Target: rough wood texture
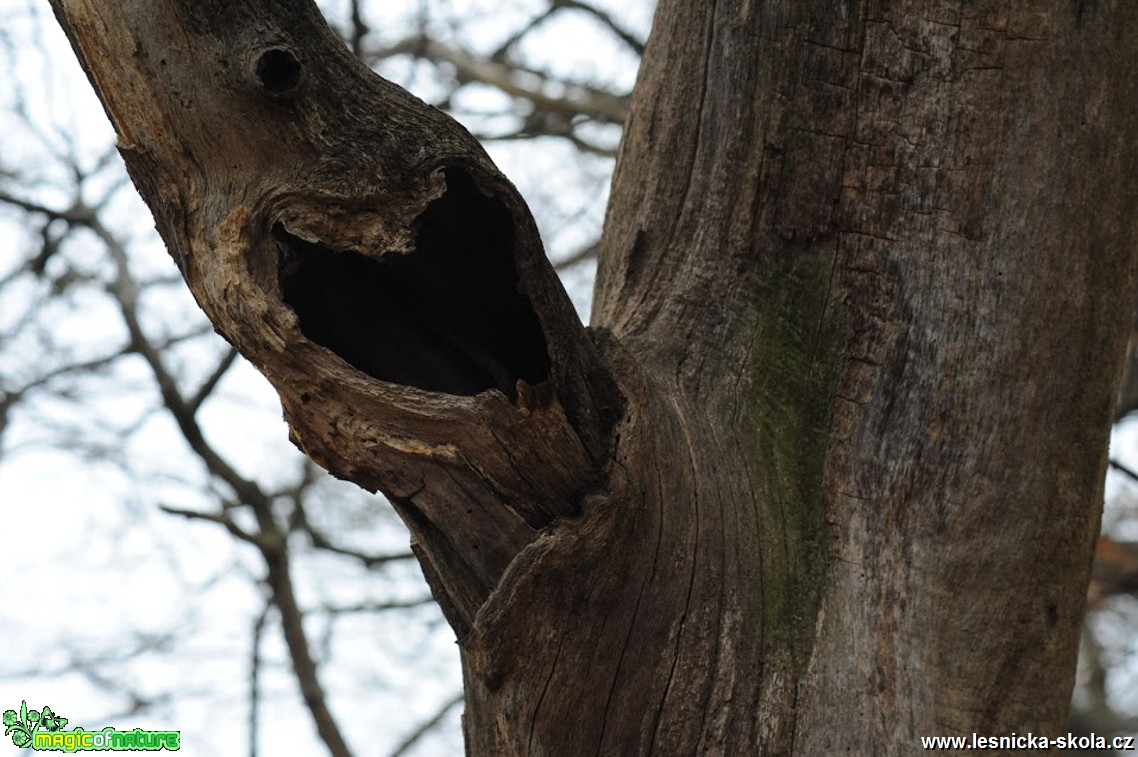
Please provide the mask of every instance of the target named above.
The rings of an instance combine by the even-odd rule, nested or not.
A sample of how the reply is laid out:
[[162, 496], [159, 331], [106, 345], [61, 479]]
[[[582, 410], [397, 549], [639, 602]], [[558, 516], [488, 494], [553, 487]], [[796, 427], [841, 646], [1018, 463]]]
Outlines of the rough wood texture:
[[64, 3], [55, 6], [119, 133], [120, 151], [188, 285], [219, 331], [259, 367], [277, 388], [296, 444], [334, 473], [372, 490], [383, 488], [407, 523], [440, 603], [461, 634], [518, 551], [555, 517], [578, 513], [580, 497], [598, 481], [618, 400], [592, 356], [593, 350], [544, 255], [529, 211], [473, 138], [448, 117], [371, 73], [348, 52], [309, 2]]
[[[761, 714], [773, 754], [908, 754], [920, 733], [1055, 733], [1064, 728], [1092, 543], [1098, 527], [1107, 432], [1133, 289], [1136, 204], [1134, 133], [1138, 125], [1134, 47], [1138, 8], [1123, 2], [695, 3], [663, 0], [638, 86], [611, 203], [594, 314], [648, 366], [709, 412], [700, 419], [738, 435], [755, 483], [757, 520], [770, 528], [796, 513], [784, 551], [759, 549], [758, 566], [798, 561], [811, 533], [824, 528], [828, 555], [820, 609], [787, 593], [814, 646], [785, 709]], [[749, 631], [707, 625], [722, 653], [778, 626], [752, 617]], [[730, 672], [706, 661], [687, 672], [709, 691]], [[758, 700], [732, 700], [733, 730]], [[778, 580], [750, 587], [768, 597]], [[726, 528], [728, 550], [739, 536]]]
[[467, 689], [466, 733], [471, 754], [911, 754], [919, 734], [1056, 732], [1063, 728], [1093, 537], [1098, 525], [1106, 442], [1135, 273], [1135, 159], [1138, 5], [1057, 0], [971, 3], [661, 1], [631, 112], [608, 213], [592, 332], [582, 329], [543, 256], [529, 211], [471, 138], [454, 123], [354, 62], [307, 1], [161, 2], [52, 1], [120, 134], [125, 159], [189, 285], [212, 320], [277, 386], [296, 443], [336, 474], [387, 493], [410, 528], [426, 574], [461, 642]]

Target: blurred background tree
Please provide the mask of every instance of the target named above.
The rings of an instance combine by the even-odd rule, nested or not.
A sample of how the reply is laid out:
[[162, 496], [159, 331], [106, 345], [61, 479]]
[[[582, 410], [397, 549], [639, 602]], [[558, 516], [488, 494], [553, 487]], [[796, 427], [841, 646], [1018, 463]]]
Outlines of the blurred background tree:
[[[49, 705], [79, 726], [178, 728], [194, 752], [256, 755], [283, 747], [307, 753], [341, 738], [358, 754], [460, 754], [461, 679], [451, 633], [430, 597], [407, 545], [406, 532], [382, 499], [331, 478], [288, 444], [273, 390], [212, 329], [190, 296], [122, 169], [110, 127], [51, 16], [40, 3], [0, 0], [0, 60], [8, 86], [0, 90], [0, 481], [5, 541], [0, 567], [6, 600], [0, 613], [9, 648], [0, 665], [1, 708]], [[348, 46], [374, 70], [456, 117], [479, 138], [530, 203], [553, 259], [583, 318], [588, 310], [595, 254], [622, 123], [654, 3], [538, 0], [503, 5], [482, 1], [322, 2], [323, 9]], [[1138, 406], [1138, 381], [1133, 364], [1122, 394], [1104, 529], [1090, 602], [1072, 729], [1101, 734], [1138, 731], [1138, 634], [1138, 440], [1127, 418]], [[290, 547], [283, 565], [268, 559], [282, 540]]]

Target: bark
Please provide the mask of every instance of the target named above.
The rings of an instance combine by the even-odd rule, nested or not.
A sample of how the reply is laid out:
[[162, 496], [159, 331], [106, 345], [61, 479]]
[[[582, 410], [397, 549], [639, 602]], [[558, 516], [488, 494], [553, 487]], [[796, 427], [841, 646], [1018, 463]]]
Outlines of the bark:
[[1065, 721], [1134, 278], [1136, 65], [1129, 47], [1138, 32], [1138, 8], [1118, 0], [990, 3], [662, 1], [633, 101], [606, 224], [592, 328], [582, 329], [544, 257], [529, 211], [474, 141], [449, 119], [364, 69], [331, 34], [309, 2], [52, 2], [120, 134], [121, 152], [190, 288], [219, 330], [266, 374], [279, 393], [295, 442], [333, 473], [386, 493], [408, 526], [426, 575], [462, 645], [468, 750], [475, 754], [910, 754], [921, 734], [1057, 734]]

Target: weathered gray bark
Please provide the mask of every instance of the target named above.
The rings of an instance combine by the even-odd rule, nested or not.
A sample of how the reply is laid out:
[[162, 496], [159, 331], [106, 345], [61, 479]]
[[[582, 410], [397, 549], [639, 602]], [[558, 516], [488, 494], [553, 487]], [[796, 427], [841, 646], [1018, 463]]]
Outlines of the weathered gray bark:
[[1119, 1], [1019, 0], [1008, 4], [662, 1], [638, 85], [609, 208], [592, 331], [581, 328], [544, 258], [528, 210], [470, 137], [453, 122], [356, 64], [306, 0], [156, 3], [52, 0], [121, 137], [123, 155], [191, 289], [218, 328], [274, 382], [297, 443], [332, 472], [386, 493], [409, 526], [427, 578], [460, 638], [467, 689], [466, 735], [473, 754], [910, 754], [920, 734], [1059, 732], [1064, 724], [1134, 275], [1135, 161], [1138, 7]]

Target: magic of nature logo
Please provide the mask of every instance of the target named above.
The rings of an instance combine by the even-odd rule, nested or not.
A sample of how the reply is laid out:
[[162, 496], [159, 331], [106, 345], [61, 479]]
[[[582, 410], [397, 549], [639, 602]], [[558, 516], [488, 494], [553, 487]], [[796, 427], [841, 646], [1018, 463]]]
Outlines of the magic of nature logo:
[[18, 711], [8, 710], [3, 713], [4, 736], [10, 736], [15, 747], [44, 751], [61, 751], [71, 753], [79, 751], [156, 751], [163, 750], [176, 751], [180, 749], [180, 731], [149, 731], [136, 728], [128, 731], [119, 731], [112, 727], [91, 731], [80, 728], [65, 729], [69, 719], [60, 716], [45, 705], [40, 710], [28, 709], [25, 699]]

